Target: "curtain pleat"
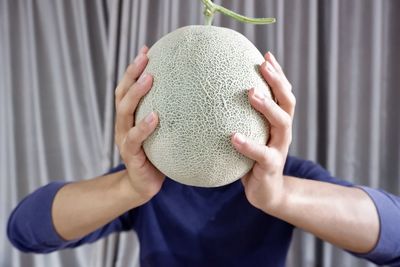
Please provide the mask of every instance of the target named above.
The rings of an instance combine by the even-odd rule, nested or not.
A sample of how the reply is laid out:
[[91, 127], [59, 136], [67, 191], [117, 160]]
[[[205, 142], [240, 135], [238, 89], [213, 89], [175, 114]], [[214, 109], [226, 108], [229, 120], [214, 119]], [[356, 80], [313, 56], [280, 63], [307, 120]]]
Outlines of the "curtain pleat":
[[[10, 13], [11, 8], [9, 2], [0, 1], [0, 62], [1, 66], [0, 77], [0, 118], [1, 122], [0, 139], [0, 178], [1, 191], [0, 198], [0, 213], [2, 218], [11, 211], [12, 207], [17, 201], [17, 187], [18, 183], [15, 179], [16, 175], [16, 160], [14, 130], [13, 123], [14, 119], [13, 106], [11, 99], [13, 99], [11, 90], [12, 86], [11, 77], [11, 49], [12, 45], [11, 34], [12, 28], [10, 21]], [[20, 265], [19, 253], [10, 246], [6, 241], [7, 239], [5, 231], [0, 231], [0, 239], [5, 241], [0, 242], [0, 254], [9, 256], [6, 258], [0, 258], [0, 266], [11, 266], [11, 264], [16, 264]], [[0, 229], [5, 229], [5, 223], [3, 218], [0, 222]]]
[[[100, 175], [121, 160], [114, 144], [114, 88], [142, 45], [151, 46], [164, 35], [180, 27], [193, 24], [203, 24], [202, 5], [199, 0], [106, 0], [100, 1], [26, 0], [0, 0], [0, 215], [0, 230], [6, 228], [6, 220], [13, 207], [27, 194], [51, 181], [60, 179], [74, 181]], [[291, 154], [319, 162], [336, 176], [360, 184], [382, 188], [394, 194], [400, 194], [400, 123], [398, 102], [400, 98], [400, 37], [398, 33], [400, 0], [310, 0], [306, 1], [215, 0], [215, 2], [242, 14], [255, 17], [277, 17], [277, 23], [273, 25], [257, 25], [243, 24], [219, 14], [215, 14], [214, 25], [232, 28], [244, 34], [263, 54], [269, 50], [275, 54], [292, 84], [297, 101]], [[136, 234], [131, 232], [114, 234], [91, 245], [44, 255], [23, 254], [12, 248], [3, 230], [0, 233], [0, 266], [55, 266], [84, 266], [107, 267], [139, 266], [138, 261], [140, 247]], [[287, 266], [350, 266], [374, 266], [297, 229], [289, 252]]]

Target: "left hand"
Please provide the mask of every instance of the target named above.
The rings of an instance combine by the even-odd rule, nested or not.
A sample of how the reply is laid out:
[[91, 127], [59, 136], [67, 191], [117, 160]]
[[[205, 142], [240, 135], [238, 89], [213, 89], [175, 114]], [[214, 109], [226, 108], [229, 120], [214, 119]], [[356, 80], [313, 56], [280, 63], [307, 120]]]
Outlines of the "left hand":
[[252, 106], [266, 117], [270, 124], [270, 136], [267, 145], [257, 144], [239, 133], [233, 134], [231, 140], [234, 146], [239, 152], [255, 161], [253, 168], [241, 179], [244, 186], [247, 199], [252, 205], [270, 214], [273, 209], [278, 209], [284, 198], [285, 193], [284, 187], [283, 170], [292, 136], [292, 123], [295, 107], [295, 97], [291, 91], [292, 87], [275, 58], [269, 51], [265, 56], [266, 61], [260, 66], [260, 71], [263, 76], [269, 85], [277, 101], [277, 103], [268, 97], [264, 97], [265, 94], [259, 89], [250, 89], [248, 94], [249, 100]]

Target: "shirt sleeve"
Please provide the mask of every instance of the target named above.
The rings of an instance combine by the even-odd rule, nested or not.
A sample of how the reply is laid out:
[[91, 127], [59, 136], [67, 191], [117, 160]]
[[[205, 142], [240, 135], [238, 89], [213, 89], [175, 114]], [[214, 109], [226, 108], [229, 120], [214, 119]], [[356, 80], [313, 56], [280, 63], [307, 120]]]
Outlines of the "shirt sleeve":
[[391, 194], [379, 189], [375, 189], [368, 187], [355, 185], [347, 181], [341, 180], [333, 176], [325, 169], [319, 165], [312, 162], [289, 156], [285, 164], [284, 174], [302, 178], [315, 180], [332, 183], [344, 186], [357, 187], [365, 191], [373, 201], [377, 210], [380, 223], [380, 231], [378, 241], [374, 248], [370, 252], [363, 254], [349, 252], [358, 257], [366, 259], [379, 265], [400, 266], [400, 233], [399, 229], [400, 221], [400, 197]]
[[367, 259], [379, 265], [396, 266], [400, 266], [400, 233], [399, 229], [400, 221], [400, 197], [391, 194], [379, 189], [375, 189], [363, 186], [358, 186], [368, 194], [375, 204], [378, 214], [380, 222], [380, 229], [378, 242], [375, 246], [369, 253], [363, 254], [352, 253], [353, 255]]
[[[129, 211], [102, 227], [88, 235], [76, 240], [68, 241], [64, 240], [56, 231], [53, 224], [51, 212], [53, 201], [56, 194], [67, 182], [53, 182], [38, 189], [23, 199], [12, 212], [8, 220], [7, 230], [7, 234], [10, 241], [16, 248], [24, 252], [47, 253], [66, 248], [72, 248], [84, 244], [93, 242], [113, 232], [128, 230], [132, 228], [134, 217], [134, 210]], [[124, 165], [120, 165], [109, 172], [110, 173], [116, 172], [125, 168]]]

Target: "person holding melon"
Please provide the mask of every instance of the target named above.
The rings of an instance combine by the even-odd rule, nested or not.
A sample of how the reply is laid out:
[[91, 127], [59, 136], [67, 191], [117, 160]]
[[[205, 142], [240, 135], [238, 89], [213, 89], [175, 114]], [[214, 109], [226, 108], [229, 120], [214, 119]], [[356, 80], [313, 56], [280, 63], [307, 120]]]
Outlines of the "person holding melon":
[[141, 145], [157, 127], [159, 119], [156, 113], [151, 113], [134, 126], [134, 114], [139, 101], [152, 88], [153, 76], [143, 72], [148, 62], [147, 47], [143, 47], [133, 63], [129, 65], [115, 92], [116, 115], [115, 140], [124, 163], [106, 174], [92, 179], [73, 183], [53, 182], [37, 190], [20, 202], [9, 218], [8, 235], [12, 243], [23, 252], [47, 253], [92, 242], [113, 232], [135, 229], [141, 242], [140, 256], [141, 266], [284, 266], [294, 227], [300, 228], [355, 255], [379, 264], [400, 265], [400, 233], [397, 229], [400, 219], [400, 198], [379, 190], [355, 185], [331, 176], [324, 168], [311, 162], [287, 155], [292, 136], [292, 122], [295, 109], [295, 100], [290, 83], [273, 55], [269, 51], [265, 56], [265, 61], [260, 67], [260, 72], [272, 90], [277, 102], [264, 96], [265, 92], [252, 88], [248, 92], [248, 100], [270, 123], [270, 138], [266, 145], [257, 144], [240, 134], [233, 134], [230, 140], [237, 151], [255, 161], [253, 168], [238, 181], [215, 188], [204, 188], [180, 184], [166, 177], [147, 158]]
[[[115, 141], [124, 164], [120, 165], [104, 175], [91, 179], [72, 183], [54, 182], [40, 188], [21, 201], [10, 216], [7, 230], [8, 236], [13, 245], [24, 252], [46, 253], [93, 242], [113, 232], [135, 230], [140, 242], [140, 266], [284, 266], [294, 227], [300, 228], [355, 255], [380, 265], [400, 266], [400, 198], [383, 191], [355, 185], [331, 176], [329, 172], [315, 163], [289, 156], [288, 152], [292, 137], [292, 122], [295, 110], [295, 98], [292, 92], [292, 87], [274, 56], [269, 52], [263, 57], [248, 53], [254, 46], [226, 29], [192, 27], [193, 31], [179, 42], [175, 40], [167, 42], [174, 55], [180, 55], [182, 51], [194, 51], [200, 44], [205, 47], [196, 58], [202, 58], [212, 39], [221, 38], [221, 43], [230, 41], [233, 45], [221, 48], [218, 53], [229, 53], [233, 50], [244, 58], [239, 63], [227, 60], [226, 68], [236, 68], [261, 81], [256, 88], [232, 88], [241, 91], [248, 89], [240, 102], [246, 104], [249, 112], [262, 116], [261, 122], [268, 121], [269, 137], [265, 143], [256, 142], [242, 133], [233, 133], [228, 143], [234, 153], [244, 156], [240, 159], [252, 163], [250, 170], [238, 179], [209, 188], [184, 184], [170, 178], [153, 165], [145, 151], [144, 144], [151, 136], [161, 121], [157, 113], [147, 111], [142, 119], [135, 121], [135, 115], [140, 108], [140, 102], [150, 91], [153, 85], [153, 75], [144, 71], [149, 61], [147, 46], [142, 48], [133, 63], [129, 65], [115, 92], [116, 119], [115, 128]], [[211, 25], [213, 13], [217, 11], [245, 22], [270, 23], [275, 19], [250, 19], [219, 6], [209, 0], [202, 0], [205, 6], [206, 25]], [[199, 71], [204, 70], [204, 61], [197, 62], [183, 53], [184, 63], [189, 69], [197, 65]], [[168, 72], [177, 71], [166, 64], [175, 61], [168, 58], [152, 70], [165, 67]], [[222, 108], [237, 106], [225, 103], [237, 95], [222, 96]], [[220, 75], [223, 70], [204, 74], [216, 75], [217, 83], [221, 83]], [[250, 60], [260, 60], [259, 72], [254, 71], [254, 62]], [[179, 75], [171, 80], [177, 83], [186, 81]], [[213, 38], [203, 37], [215, 30]], [[274, 97], [274, 101], [265, 82], [269, 85]], [[248, 69], [240, 68], [250, 62]], [[189, 73], [186, 80], [193, 78]], [[160, 158], [169, 156], [161, 153]], [[191, 41], [195, 43], [191, 46], [187, 43]], [[165, 40], [171, 40], [171, 35]]]

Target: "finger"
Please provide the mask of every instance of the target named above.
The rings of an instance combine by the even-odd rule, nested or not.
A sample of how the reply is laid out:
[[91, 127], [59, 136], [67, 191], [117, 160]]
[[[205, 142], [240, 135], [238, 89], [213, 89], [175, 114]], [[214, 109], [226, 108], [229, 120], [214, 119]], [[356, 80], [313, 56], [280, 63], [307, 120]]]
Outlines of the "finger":
[[282, 68], [278, 62], [277, 61], [273, 54], [270, 51], [266, 53], [264, 57], [266, 61], [264, 62], [267, 63], [267, 62], [273, 66], [268, 69], [271, 70], [273, 72], [275, 71], [279, 73], [283, 78], [282, 80], [289, 85], [290, 90], [292, 89], [291, 85], [286, 76]]
[[271, 127], [271, 132], [270, 139], [268, 144], [272, 147], [275, 147], [281, 149], [286, 149], [289, 145], [291, 141], [291, 130], [292, 120], [291, 116], [287, 113], [274, 101], [271, 98], [252, 88], [249, 91], [249, 100], [252, 106], [261, 113], [262, 113], [269, 122]]
[[134, 113], [140, 100], [150, 89], [152, 85], [153, 80], [151, 75], [144, 73], [139, 79], [129, 90], [121, 101], [117, 107], [116, 118], [116, 135], [121, 136], [126, 136], [127, 132], [131, 129], [134, 124]]
[[282, 68], [278, 62], [273, 54], [269, 51], [265, 54], [265, 56], [264, 57], [266, 61], [270, 62], [274, 69], [284, 76], [286, 76], [285, 75]]
[[[239, 133], [236, 133], [231, 136], [231, 141], [233, 144], [236, 150], [247, 157], [256, 161], [264, 167], [267, 163], [271, 161], [271, 157], [269, 149], [269, 147], [263, 144], [259, 144], [251, 140], [243, 135]], [[246, 180], [242, 181], [246, 182]]]
[[139, 53], [147, 54], [147, 53], [149, 49], [146, 45], [144, 45], [140, 48]]
[[[143, 53], [139, 53], [138, 55], [133, 62], [127, 68], [124, 74], [122, 79], [118, 85], [115, 91], [115, 102], [117, 106], [121, 100], [127, 92], [132, 85], [141, 74], [147, 65], [148, 59], [147, 55]], [[141, 48], [145, 50], [147, 49], [143, 48]]]
[[134, 127], [130, 129], [124, 141], [124, 149], [129, 150], [129, 155], [134, 156], [138, 154], [141, 150], [142, 144], [155, 129], [158, 123], [158, 117], [155, 112], [151, 112]]
[[277, 101], [284, 111], [288, 113], [293, 118], [295, 108], [296, 100], [293, 93], [291, 91], [291, 85], [284, 75], [275, 69], [271, 62], [267, 61], [260, 66], [262, 75], [270, 86], [273, 93]]

